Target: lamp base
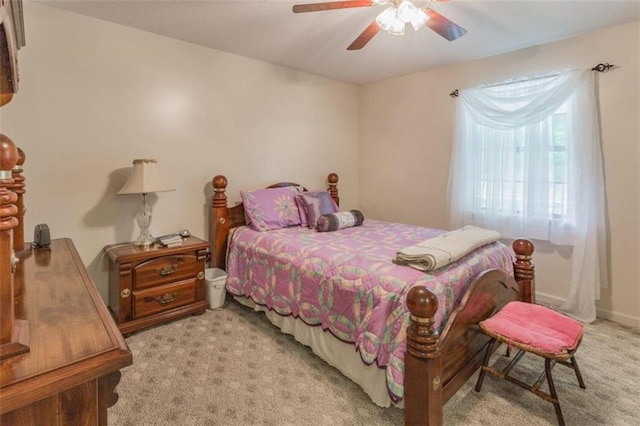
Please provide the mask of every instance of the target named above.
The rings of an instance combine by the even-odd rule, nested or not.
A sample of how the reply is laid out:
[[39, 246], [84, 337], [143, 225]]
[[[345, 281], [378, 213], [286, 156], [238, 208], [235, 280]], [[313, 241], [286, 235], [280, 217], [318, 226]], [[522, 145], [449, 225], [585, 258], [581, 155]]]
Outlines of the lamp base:
[[143, 200], [140, 212], [138, 213], [137, 220], [139, 227], [140, 225], [141, 233], [138, 238], [134, 243], [135, 246], [141, 249], [146, 250], [150, 249], [155, 244], [155, 238], [152, 237], [149, 232], [149, 228], [152, 218], [152, 208], [147, 202], [147, 194], [143, 192]]
[[133, 242], [133, 245], [138, 248], [143, 250], [147, 250], [153, 247], [155, 243], [155, 239], [150, 236], [151, 235], [147, 235], [145, 236], [140, 236], [137, 240]]

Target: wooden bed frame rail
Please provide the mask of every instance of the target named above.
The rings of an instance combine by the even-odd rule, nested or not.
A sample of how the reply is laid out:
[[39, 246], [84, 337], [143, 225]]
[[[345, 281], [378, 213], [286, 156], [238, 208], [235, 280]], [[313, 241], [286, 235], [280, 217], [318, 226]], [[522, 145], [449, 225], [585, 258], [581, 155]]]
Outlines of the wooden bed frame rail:
[[[425, 286], [416, 286], [407, 293], [407, 304], [410, 314], [410, 323], [407, 330], [407, 350], [405, 354], [405, 380], [404, 385], [405, 425], [441, 425], [443, 421], [443, 406], [481, 365], [486, 346], [490, 339], [479, 330], [478, 323], [492, 315], [512, 299], [533, 303], [535, 273], [532, 262], [533, 244], [528, 239], [516, 239], [512, 245], [515, 254], [514, 277], [509, 277], [497, 270], [485, 271], [473, 280], [459, 305], [451, 315], [440, 335], [434, 326], [434, 317], [438, 307], [437, 297]], [[211, 267], [225, 269], [226, 261], [227, 238], [231, 229], [246, 223], [242, 203], [232, 207], [227, 206], [226, 186], [228, 182], [225, 176], [219, 175], [212, 179], [214, 194], [212, 198], [210, 221]], [[339, 204], [338, 187], [338, 175], [332, 172], [327, 178], [328, 190], [335, 202]], [[297, 185], [289, 182], [269, 186], [274, 187]]]

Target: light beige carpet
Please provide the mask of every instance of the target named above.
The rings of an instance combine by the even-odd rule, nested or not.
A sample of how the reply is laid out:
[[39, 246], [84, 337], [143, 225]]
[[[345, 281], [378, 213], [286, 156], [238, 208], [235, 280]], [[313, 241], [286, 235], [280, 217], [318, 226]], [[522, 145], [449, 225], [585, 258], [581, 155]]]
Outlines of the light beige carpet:
[[[310, 350], [272, 326], [264, 316], [231, 302], [223, 310], [209, 311], [200, 316], [191, 316], [137, 333], [126, 339], [133, 353], [134, 364], [125, 369], [117, 390], [121, 398], [108, 412], [110, 425], [400, 425], [404, 422], [402, 409], [376, 407], [355, 384], [318, 358]], [[576, 356], [588, 389], [579, 388], [572, 370], [560, 365], [554, 367], [554, 378], [567, 425], [640, 425], [640, 332], [604, 320], [585, 326], [585, 337]], [[445, 425], [557, 425], [553, 405], [512, 384], [487, 376], [481, 394], [473, 391], [477, 372], [445, 406]], [[536, 378], [543, 368], [541, 358], [527, 354], [514, 370], [526, 378]], [[500, 348], [491, 361], [500, 366], [506, 361]]]

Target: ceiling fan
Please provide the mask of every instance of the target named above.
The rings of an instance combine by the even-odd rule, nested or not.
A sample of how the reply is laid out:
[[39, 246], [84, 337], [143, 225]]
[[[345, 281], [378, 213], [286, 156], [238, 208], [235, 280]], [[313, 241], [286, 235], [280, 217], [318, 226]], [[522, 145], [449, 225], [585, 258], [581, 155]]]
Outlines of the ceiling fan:
[[299, 13], [373, 6], [378, 5], [390, 4], [389, 8], [385, 9], [347, 48], [347, 50], [360, 50], [382, 29], [392, 34], [399, 35], [404, 34], [405, 25], [409, 24], [416, 30], [426, 26], [448, 40], [452, 41], [466, 34], [466, 30], [428, 7], [421, 9], [417, 7], [409, 0], [353, 0], [330, 2], [293, 5], [293, 13]]

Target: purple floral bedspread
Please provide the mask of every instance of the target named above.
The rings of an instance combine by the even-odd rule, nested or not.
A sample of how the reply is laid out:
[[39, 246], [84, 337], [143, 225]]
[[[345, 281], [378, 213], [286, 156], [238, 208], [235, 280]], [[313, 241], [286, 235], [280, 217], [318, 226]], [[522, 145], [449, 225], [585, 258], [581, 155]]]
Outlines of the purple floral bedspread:
[[509, 248], [498, 242], [484, 246], [454, 263], [428, 274], [391, 263], [398, 250], [442, 233], [445, 231], [366, 219], [363, 225], [332, 232], [320, 233], [307, 228], [297, 227], [258, 232], [246, 227], [237, 228], [232, 238], [227, 259], [228, 278], [226, 286], [230, 293], [248, 297], [282, 315], [292, 315], [311, 325], [320, 325], [343, 341], [354, 343], [364, 362], [386, 368], [387, 385], [391, 398], [397, 401], [403, 398], [404, 355], [406, 346], [406, 328], [409, 322], [409, 314], [406, 305], [406, 294], [413, 285], [425, 285], [438, 297], [439, 307], [436, 317], [436, 327], [441, 328], [475, 276], [486, 269], [497, 268], [512, 276], [512, 260]]

